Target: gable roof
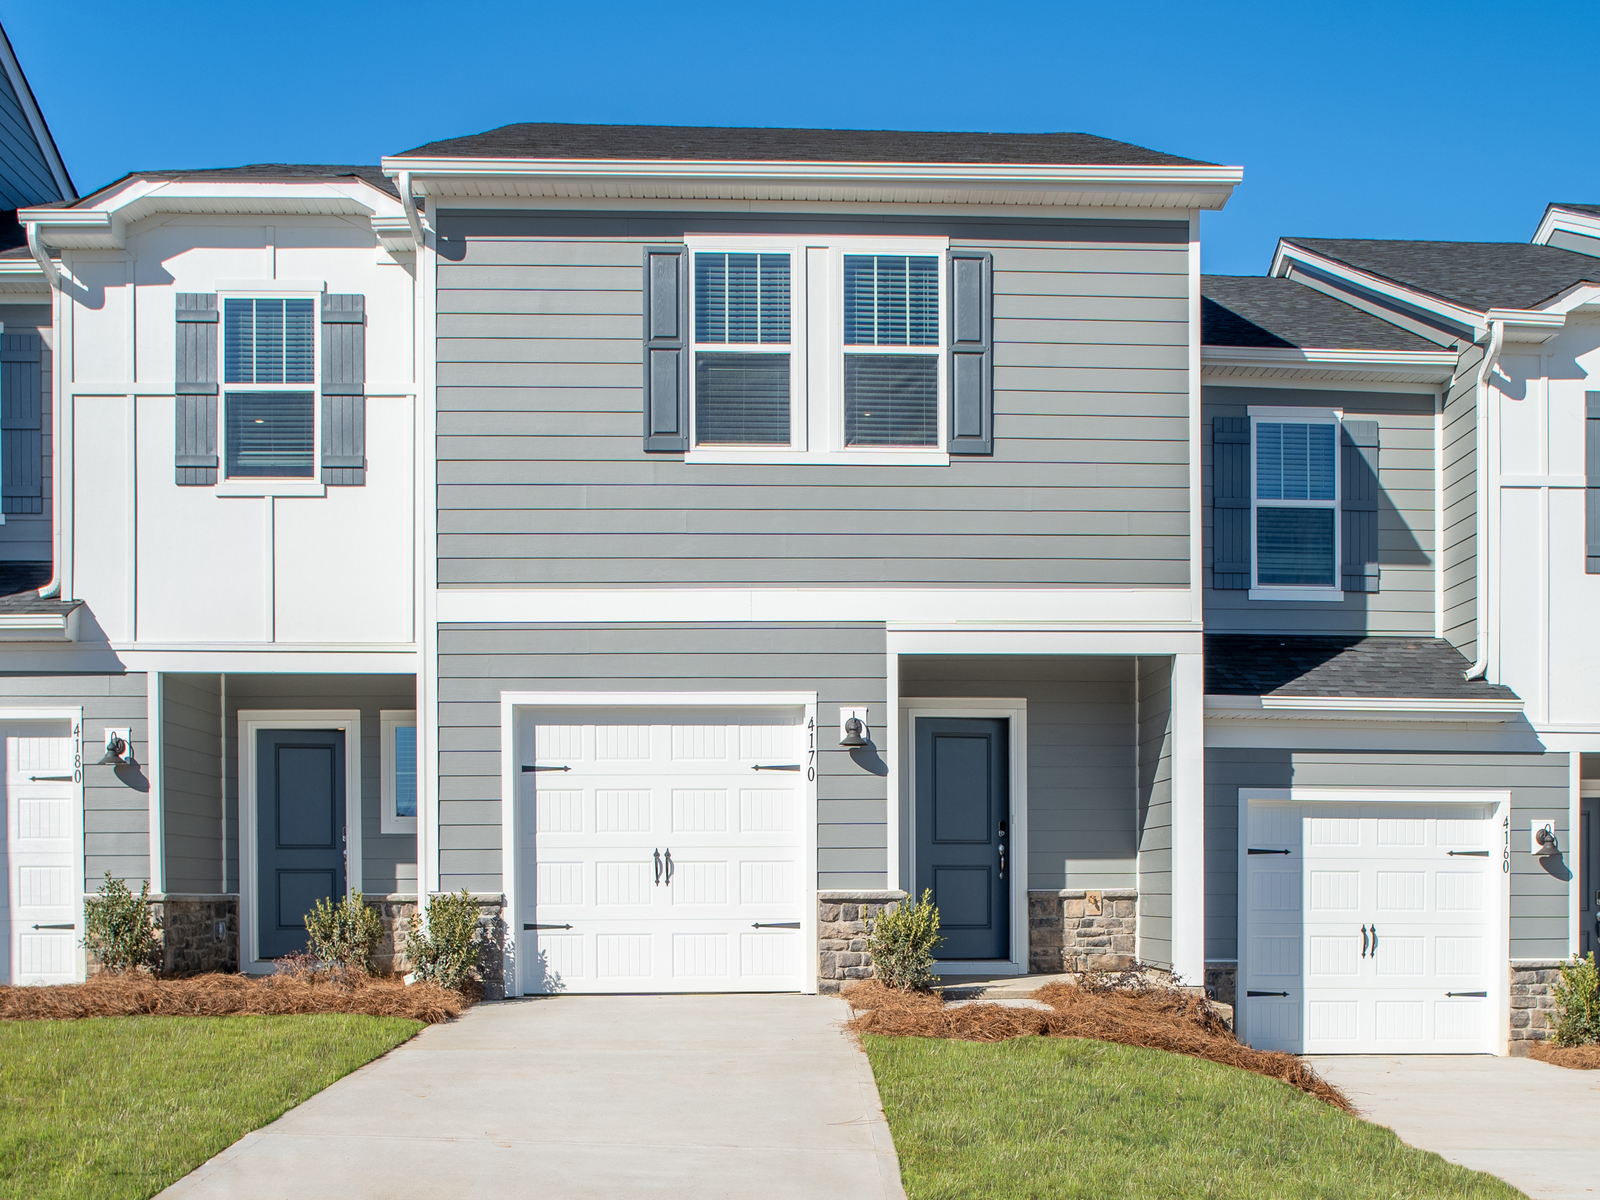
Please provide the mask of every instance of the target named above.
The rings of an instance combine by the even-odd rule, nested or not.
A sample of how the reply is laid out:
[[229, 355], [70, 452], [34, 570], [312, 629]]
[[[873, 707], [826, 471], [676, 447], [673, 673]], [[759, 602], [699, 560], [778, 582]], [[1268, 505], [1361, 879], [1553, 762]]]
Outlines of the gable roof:
[[77, 193], [7, 35], [0, 26], [0, 209], [7, 210], [77, 198]]
[[1547, 245], [1512, 243], [1293, 238], [1283, 238], [1283, 242], [1448, 302], [1483, 313], [1492, 308], [1532, 309], [1579, 283], [1600, 283], [1600, 259]]
[[1206, 166], [1210, 164], [1084, 133], [1013, 133], [522, 123], [503, 126], [483, 133], [432, 142], [392, 157], [629, 160], [765, 161], [978, 164], [1049, 164], [1151, 166]]
[[1590, 204], [1563, 202], [1552, 202], [1547, 205], [1547, 210], [1556, 209], [1582, 213], [1593, 216], [1600, 216], [1600, 204]]
[[1269, 277], [1203, 275], [1201, 279], [1202, 342], [1208, 346], [1245, 347], [1267, 349], [1340, 349], [1431, 352], [1438, 350], [1436, 344], [1291, 279]]
[[339, 165], [264, 163], [230, 167], [134, 171], [97, 189], [79, 203], [87, 205], [130, 180], [159, 180], [209, 182], [296, 182], [358, 178], [398, 199], [398, 188], [377, 165]]
[[1515, 700], [1515, 693], [1507, 687], [1462, 678], [1470, 662], [1446, 639], [1419, 637], [1258, 636], [1207, 633], [1204, 638], [1206, 694], [1316, 698]]

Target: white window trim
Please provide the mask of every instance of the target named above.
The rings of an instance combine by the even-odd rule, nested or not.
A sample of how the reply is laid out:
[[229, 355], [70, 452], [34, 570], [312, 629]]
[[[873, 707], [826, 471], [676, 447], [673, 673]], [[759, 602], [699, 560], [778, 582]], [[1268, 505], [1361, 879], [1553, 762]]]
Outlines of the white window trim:
[[412, 710], [380, 710], [381, 779], [380, 832], [384, 834], [416, 834], [417, 816], [403, 817], [396, 814], [395, 730], [401, 727], [416, 728], [416, 712]]
[[[220, 497], [322, 497], [327, 493], [321, 482], [322, 434], [320, 376], [322, 366], [321, 299], [323, 293], [316, 281], [279, 281], [244, 284], [243, 280], [220, 283], [217, 294], [218, 333], [217, 344], [218, 413], [217, 417], [218, 481], [213, 493]], [[312, 381], [304, 384], [243, 384], [226, 382], [226, 302], [230, 299], [258, 299], [311, 299], [313, 306], [313, 360]], [[312, 474], [308, 477], [228, 476], [227, 399], [229, 392], [281, 392], [310, 391], [312, 407]]]
[[[690, 254], [690, 295], [689, 386], [690, 446], [685, 463], [846, 464], [869, 466], [948, 466], [948, 288], [949, 238], [944, 236], [906, 238], [847, 235], [806, 238], [739, 235], [687, 235], [684, 240]], [[699, 445], [694, 441], [695, 375], [694, 355], [701, 350], [693, 324], [694, 292], [693, 254], [702, 253], [788, 252], [790, 256], [791, 443], [782, 447]], [[844, 427], [843, 259], [846, 254], [923, 255], [938, 257], [939, 342], [934, 348], [856, 347], [858, 352], [933, 354], [937, 363], [936, 442], [931, 446], [845, 446]], [[750, 343], [748, 350], [733, 348], [732, 352], [760, 353], [764, 346]], [[706, 345], [707, 352], [719, 353], [728, 347]]]
[[[1248, 600], [1310, 602], [1341, 602], [1344, 598], [1342, 587], [1342, 439], [1341, 434], [1342, 414], [1341, 410], [1294, 407], [1251, 406], [1247, 409], [1250, 431], [1248, 449], [1250, 468], [1250, 521], [1251, 583]], [[1332, 501], [1269, 501], [1267, 507], [1330, 508], [1333, 513], [1333, 586], [1262, 585], [1259, 581], [1260, 556], [1257, 529], [1258, 494], [1257, 477], [1257, 427], [1259, 422], [1278, 424], [1332, 424], [1335, 429], [1333, 476], [1334, 494]]]

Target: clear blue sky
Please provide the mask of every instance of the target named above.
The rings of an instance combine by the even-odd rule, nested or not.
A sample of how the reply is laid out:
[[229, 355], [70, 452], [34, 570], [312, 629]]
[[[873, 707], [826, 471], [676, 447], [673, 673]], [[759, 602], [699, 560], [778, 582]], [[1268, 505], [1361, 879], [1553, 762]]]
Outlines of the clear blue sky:
[[1278, 235], [1526, 241], [1548, 200], [1600, 202], [1600, 123], [1594, 114], [1600, 3], [1159, 3], [742, 3], [534, 2], [202, 4], [0, 1], [3, 20], [77, 184], [84, 193], [131, 170], [278, 161], [352, 163], [517, 121], [853, 127], [1006, 131], [1079, 130], [1245, 169], [1244, 183], [1224, 211], [1204, 218], [1207, 271], [1263, 273]]

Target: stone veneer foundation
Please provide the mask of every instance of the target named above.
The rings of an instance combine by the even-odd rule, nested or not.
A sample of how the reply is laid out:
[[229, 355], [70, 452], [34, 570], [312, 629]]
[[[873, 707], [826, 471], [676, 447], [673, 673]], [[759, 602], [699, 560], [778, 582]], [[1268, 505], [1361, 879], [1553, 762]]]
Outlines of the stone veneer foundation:
[[1561, 960], [1525, 960], [1511, 963], [1509, 1049], [1511, 1056], [1528, 1056], [1533, 1042], [1550, 1039], [1554, 1030], [1556, 1004], [1552, 986], [1559, 981]]
[[1127, 970], [1137, 962], [1137, 891], [1133, 889], [1067, 889], [1028, 891], [1029, 954], [1028, 968], [1031, 973], [1051, 974], [1080, 972], [1087, 969]]
[[239, 935], [238, 896], [229, 894], [167, 894], [151, 900], [150, 905], [156, 926], [161, 973], [178, 976], [215, 972], [236, 973], [239, 969]]
[[872, 978], [874, 970], [867, 948], [868, 922], [882, 913], [884, 909], [906, 898], [907, 893], [894, 889], [880, 890], [819, 890], [819, 993], [836, 995], [848, 981]]

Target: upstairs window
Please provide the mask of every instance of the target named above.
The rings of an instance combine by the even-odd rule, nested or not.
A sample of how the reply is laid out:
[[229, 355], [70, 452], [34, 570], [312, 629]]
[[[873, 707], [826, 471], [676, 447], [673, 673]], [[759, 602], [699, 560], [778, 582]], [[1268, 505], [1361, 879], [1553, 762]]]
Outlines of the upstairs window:
[[[314, 474], [315, 360], [316, 312], [311, 298], [228, 298], [223, 302], [224, 472], [230, 478], [312, 478]], [[306, 384], [305, 391], [284, 386]]]
[[940, 258], [935, 255], [843, 255], [844, 439], [846, 446], [934, 446], [938, 444], [940, 334], [939, 303]]
[[1339, 430], [1335, 420], [1253, 419], [1253, 506], [1255, 586], [1261, 588], [1337, 589], [1339, 585], [1338, 514], [1338, 462]]
[[694, 317], [695, 434], [697, 445], [790, 446], [793, 440], [791, 405], [791, 255], [787, 253], [701, 253], [694, 255]]

